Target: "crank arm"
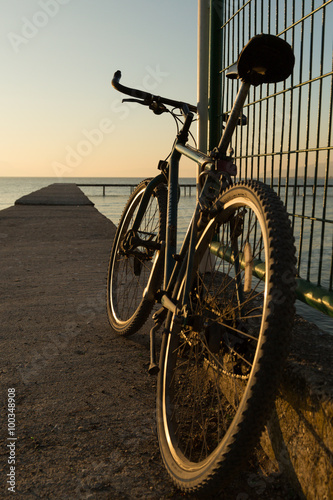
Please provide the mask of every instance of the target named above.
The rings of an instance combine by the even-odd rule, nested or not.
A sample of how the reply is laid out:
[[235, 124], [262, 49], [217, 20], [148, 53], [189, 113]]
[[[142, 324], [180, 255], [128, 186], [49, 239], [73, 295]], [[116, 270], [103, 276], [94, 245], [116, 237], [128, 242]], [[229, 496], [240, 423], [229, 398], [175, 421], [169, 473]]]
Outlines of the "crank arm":
[[121, 244], [122, 250], [127, 254], [131, 252], [135, 251], [136, 248], [141, 247], [145, 248], [148, 252], [151, 250], [155, 251], [156, 250], [160, 250], [161, 244], [151, 239], [155, 236], [148, 233], [141, 232], [142, 234], [146, 234], [150, 235], [150, 239], [142, 239], [132, 228], [126, 234]]

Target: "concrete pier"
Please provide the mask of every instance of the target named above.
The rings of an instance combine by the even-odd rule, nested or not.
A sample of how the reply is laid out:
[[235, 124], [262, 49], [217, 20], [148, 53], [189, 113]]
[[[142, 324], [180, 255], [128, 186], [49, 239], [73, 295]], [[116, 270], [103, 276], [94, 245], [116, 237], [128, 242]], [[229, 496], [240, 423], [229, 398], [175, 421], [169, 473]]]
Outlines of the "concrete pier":
[[[2, 414], [6, 415], [7, 390], [15, 388], [16, 422], [16, 493], [23, 498], [142, 498], [146, 499], [183, 498], [170, 484], [160, 458], [156, 434], [155, 413], [156, 380], [147, 374], [149, 362], [149, 341], [147, 328], [128, 339], [116, 336], [109, 327], [105, 309], [105, 293], [108, 259], [115, 231], [114, 224], [98, 212], [77, 186], [56, 184], [21, 198], [14, 206], [0, 212], [0, 315]], [[248, 469], [224, 490], [222, 500], [278, 498], [295, 498], [280, 489], [289, 482], [299, 498], [329, 500], [333, 490], [333, 347], [332, 336], [325, 334], [300, 318], [296, 320], [293, 343], [274, 412], [262, 439], [262, 446], [270, 457], [260, 469]], [[9, 472], [7, 441], [9, 437], [6, 418], [0, 428], [1, 443], [0, 454], [1, 499], [11, 495], [6, 486], [6, 476]]]
[[94, 205], [75, 184], [65, 183], [55, 183], [24, 196], [15, 201], [15, 205], [32, 205], [55, 206], [92, 206]]

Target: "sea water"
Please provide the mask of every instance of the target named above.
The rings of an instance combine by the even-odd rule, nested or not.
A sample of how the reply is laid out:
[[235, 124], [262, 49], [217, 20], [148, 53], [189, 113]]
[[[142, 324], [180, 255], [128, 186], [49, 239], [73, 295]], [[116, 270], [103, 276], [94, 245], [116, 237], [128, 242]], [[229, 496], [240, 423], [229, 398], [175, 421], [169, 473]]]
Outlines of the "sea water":
[[[1, 177], [0, 182], [0, 211], [13, 205], [18, 198], [56, 182], [70, 182], [78, 184], [122, 184], [124, 187], [105, 187], [105, 197], [101, 186], [81, 187], [82, 191], [86, 194], [100, 212], [117, 225], [130, 192], [129, 184], [137, 184], [143, 179], [139, 178], [68, 178], [64, 179], [50, 178], [19, 178]], [[178, 207], [179, 223], [178, 240], [181, 241], [191, 218], [195, 204], [195, 182], [193, 178], [189, 179], [184, 178], [180, 180], [180, 184], [193, 184], [190, 197], [188, 189], [186, 197], [182, 188]], [[333, 334], [333, 319], [297, 300], [296, 306], [298, 314], [319, 326], [322, 330]], [[324, 242], [325, 251], [322, 260], [322, 286], [329, 287], [329, 277], [332, 255], [332, 224], [327, 224]], [[319, 259], [321, 236], [321, 224], [318, 224], [318, 229], [314, 224], [313, 246], [311, 262], [311, 269], [312, 275], [316, 275]], [[305, 224], [303, 239], [301, 276], [306, 278], [308, 250], [310, 235], [309, 226]], [[333, 194], [331, 189], [328, 193], [325, 219], [333, 220]], [[323, 191], [320, 187], [317, 194], [316, 211], [315, 216], [320, 217], [323, 207]], [[296, 218], [294, 230], [296, 245], [299, 252], [299, 240], [298, 236], [301, 230], [302, 219]], [[291, 195], [285, 200], [285, 194], [282, 187], [280, 194], [283, 201], [287, 201], [287, 208], [290, 213], [293, 208], [293, 199]], [[301, 213], [304, 200], [304, 196], [296, 196], [296, 213]], [[306, 213], [311, 213], [313, 200], [310, 195], [306, 203], [310, 204]]]

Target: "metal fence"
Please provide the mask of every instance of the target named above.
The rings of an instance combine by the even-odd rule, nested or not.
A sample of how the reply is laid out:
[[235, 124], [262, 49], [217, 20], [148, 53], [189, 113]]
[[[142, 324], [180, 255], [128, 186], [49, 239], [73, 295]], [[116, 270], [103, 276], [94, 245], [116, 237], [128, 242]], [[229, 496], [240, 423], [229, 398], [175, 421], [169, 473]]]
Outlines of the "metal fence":
[[[251, 37], [260, 33], [269, 33], [277, 35], [288, 41], [293, 48], [296, 60], [293, 75], [284, 82], [252, 88], [243, 112], [248, 117], [248, 126], [238, 128], [233, 144], [241, 179], [260, 179], [271, 185], [278, 193], [284, 202], [291, 218], [297, 249], [297, 268], [299, 276], [316, 285], [317, 289], [325, 288], [332, 299], [333, 280], [333, 181], [329, 170], [333, 155], [332, 148], [333, 94], [332, 90], [333, 74], [332, 49], [333, 0], [240, 0], [226, 1], [211, 0], [211, 48], [210, 127], [210, 147], [214, 146], [222, 126], [222, 115], [231, 109], [239, 84], [225, 78], [225, 72], [237, 59], [239, 52]], [[219, 74], [214, 85], [214, 71]]]

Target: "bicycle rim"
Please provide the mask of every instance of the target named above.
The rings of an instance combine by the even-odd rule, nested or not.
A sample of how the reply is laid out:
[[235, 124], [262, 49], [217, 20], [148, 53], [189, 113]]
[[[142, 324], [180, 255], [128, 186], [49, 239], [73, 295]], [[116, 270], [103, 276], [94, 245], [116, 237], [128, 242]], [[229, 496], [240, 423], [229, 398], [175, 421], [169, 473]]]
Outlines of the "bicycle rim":
[[[153, 301], [144, 299], [143, 295], [149, 279], [157, 251], [148, 251], [143, 247], [137, 247], [134, 254], [124, 252], [122, 248], [122, 242], [128, 230], [132, 227], [143, 195], [148, 181], [144, 181], [136, 189], [130, 197], [120, 221], [111, 253], [108, 276], [108, 295], [107, 300], [109, 321], [114, 330], [121, 334], [126, 335], [132, 334], [144, 324], [153, 306]], [[159, 242], [165, 238], [166, 203], [166, 189], [164, 185], [160, 185], [153, 192], [140, 225], [138, 234], [143, 239]]]

